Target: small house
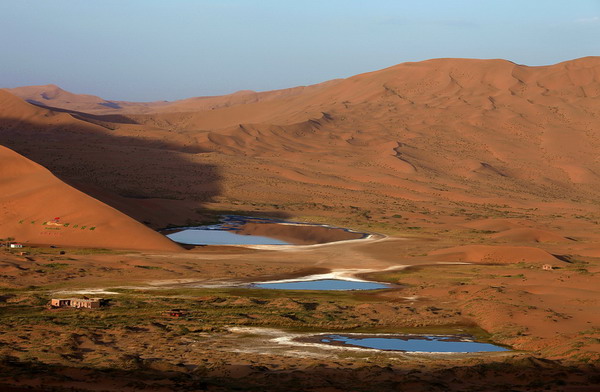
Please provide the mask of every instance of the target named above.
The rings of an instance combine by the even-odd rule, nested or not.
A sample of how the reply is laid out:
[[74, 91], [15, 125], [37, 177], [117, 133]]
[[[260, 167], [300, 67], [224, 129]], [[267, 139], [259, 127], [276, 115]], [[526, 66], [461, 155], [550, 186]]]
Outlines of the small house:
[[552, 271], [553, 269], [552, 265], [548, 264], [544, 264], [542, 267], [543, 270], [548, 271]]
[[185, 316], [186, 314], [183, 310], [179, 309], [172, 309], [168, 311], [167, 314], [171, 317], [179, 318]]
[[66, 308], [64, 307], [81, 308], [96, 309], [101, 307], [104, 303], [104, 300], [101, 298], [86, 298], [82, 299], [76, 298], [72, 298], [68, 299], [52, 299], [49, 306], [56, 308]]
[[50, 306], [53, 307], [59, 308], [66, 307], [70, 307], [71, 301], [70, 299], [51, 299]]
[[88, 298], [84, 299], [71, 299], [71, 305], [69, 306], [76, 308], [89, 308], [91, 309], [100, 308], [101, 304], [101, 299], [99, 298], [92, 298], [86, 299]]

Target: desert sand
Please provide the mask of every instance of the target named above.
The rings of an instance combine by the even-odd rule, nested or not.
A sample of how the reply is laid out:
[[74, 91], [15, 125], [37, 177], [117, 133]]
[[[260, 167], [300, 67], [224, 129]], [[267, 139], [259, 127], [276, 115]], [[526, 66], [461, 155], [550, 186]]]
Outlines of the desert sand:
[[[440, 59], [402, 64], [382, 70], [310, 86], [267, 92], [242, 91], [231, 95], [149, 103], [121, 102], [67, 92], [56, 86], [33, 86], [0, 91], [0, 171], [1, 235], [36, 244], [63, 246], [66, 256], [46, 247], [26, 258], [5, 251], [0, 268], [6, 295], [0, 303], [8, 330], [2, 336], [3, 370], [12, 372], [26, 360], [25, 374], [36, 374], [30, 381], [6, 375], [0, 384], [91, 389], [81, 372], [86, 371], [116, 389], [203, 388], [216, 391], [245, 385], [260, 390], [276, 378], [283, 391], [304, 382], [305, 390], [369, 390], [368, 386], [407, 390], [593, 390], [598, 385], [600, 290], [599, 174], [600, 57], [587, 57], [544, 67], [530, 67], [503, 60]], [[482, 329], [481, 335], [517, 350], [509, 355], [452, 358], [326, 354], [320, 351], [297, 352], [270, 346], [263, 339], [231, 327], [395, 331], [411, 328]], [[324, 223], [379, 235], [371, 240], [283, 250], [207, 247], [184, 250], [153, 230], [212, 221], [226, 213]], [[397, 284], [394, 290], [340, 295], [250, 292], [237, 287], [242, 283], [347, 270], [363, 270], [362, 277]], [[40, 299], [56, 291], [78, 292], [116, 289], [114, 305], [102, 313], [46, 312]], [[56, 217], [68, 224], [52, 241], [44, 240], [42, 227]], [[275, 226], [247, 227], [248, 232], [287, 238], [292, 234]], [[188, 320], [165, 319], [164, 310], [179, 307], [192, 309]], [[103, 371], [116, 357], [131, 372], [114, 376]], [[327, 232], [301, 234], [304, 244], [326, 242]], [[114, 249], [110, 252], [74, 251], [70, 246]], [[71, 231], [73, 224], [96, 227], [93, 231]], [[58, 342], [46, 342], [61, 329]]]
[[0, 224], [0, 237], [5, 239], [11, 237], [20, 241], [25, 245], [31, 244], [50, 244], [72, 246], [80, 246], [104, 248], [160, 250], [175, 251], [180, 249], [178, 245], [135, 220], [62, 182], [46, 169], [5, 147], [0, 146], [0, 209], [2, 213]]

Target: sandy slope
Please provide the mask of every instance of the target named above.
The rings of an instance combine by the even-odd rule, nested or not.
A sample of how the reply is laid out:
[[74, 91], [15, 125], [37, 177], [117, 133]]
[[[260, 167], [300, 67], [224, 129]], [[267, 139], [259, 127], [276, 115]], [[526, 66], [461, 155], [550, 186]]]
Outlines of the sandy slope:
[[107, 100], [93, 95], [83, 94], [75, 94], [65, 90], [53, 84], [48, 85], [34, 86], [26, 86], [9, 89], [6, 90], [15, 95], [32, 104], [56, 108], [68, 109], [92, 113], [101, 113], [125, 110], [143, 111], [159, 107], [165, 105], [165, 102], [155, 102], [135, 103]]
[[[190, 99], [168, 104], [169, 109], [155, 108], [153, 114], [127, 114], [127, 109], [110, 109], [122, 119], [105, 119], [116, 136], [163, 143], [168, 139], [189, 160], [199, 164], [209, 162], [219, 167], [230, 198], [239, 199], [262, 198], [255, 187], [244, 187], [245, 179], [252, 178], [273, 196], [271, 201], [323, 202], [335, 195], [354, 204], [367, 198], [354, 192], [368, 190], [378, 199], [408, 200], [428, 204], [434, 201], [456, 205], [475, 203], [528, 209], [558, 202], [566, 206], [596, 199], [600, 190], [600, 164], [596, 159], [600, 141], [595, 131], [600, 108], [600, 59], [591, 57], [545, 67], [526, 67], [502, 60], [442, 59], [402, 64], [379, 71], [309, 87], [262, 93], [242, 92], [228, 96]], [[51, 159], [36, 150], [34, 158], [46, 164]], [[140, 188], [140, 193], [147, 197], [162, 196]], [[99, 170], [100, 161], [82, 163]], [[191, 175], [180, 171], [181, 180]]]
[[492, 235], [491, 238], [507, 241], [520, 242], [566, 242], [573, 241], [554, 233], [543, 230], [527, 228], [521, 228], [519, 229], [514, 229], [508, 230], [498, 233]]
[[127, 216], [65, 184], [39, 165], [0, 145], [0, 238], [12, 237], [23, 243], [49, 244], [75, 246], [130, 249], [176, 250], [180, 248], [163, 236], [151, 230]]
[[243, 90], [223, 96], [211, 96], [195, 97], [176, 101], [134, 102], [108, 100], [92, 95], [71, 93], [55, 85], [26, 86], [8, 89], [6, 90], [32, 104], [54, 108], [67, 109], [100, 115], [105, 114], [139, 114], [160, 112], [164, 113], [212, 110], [253, 103], [270, 101], [300, 95], [338, 82], [335, 80], [311, 86], [301, 86], [292, 88], [262, 92], [257, 92], [250, 90]]
[[432, 252], [429, 254], [437, 256], [446, 261], [471, 262], [477, 263], [500, 264], [508, 264], [521, 262], [534, 263], [559, 263], [558, 259], [542, 249], [529, 247], [476, 245], [468, 245], [439, 250]]

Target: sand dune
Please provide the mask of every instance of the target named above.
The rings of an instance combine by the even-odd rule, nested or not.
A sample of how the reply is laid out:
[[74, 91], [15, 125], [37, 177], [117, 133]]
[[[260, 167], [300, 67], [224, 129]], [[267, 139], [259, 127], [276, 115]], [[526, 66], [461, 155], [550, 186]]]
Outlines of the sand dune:
[[493, 239], [515, 242], [569, 242], [573, 241], [554, 233], [543, 230], [527, 228], [522, 228], [518, 229], [512, 229], [491, 235]]
[[585, 246], [579, 249], [578, 248], [577, 254], [584, 256], [591, 257], [600, 258], [600, 245], [594, 245], [596, 246], [587, 247]]
[[[193, 111], [188, 105], [185, 112], [132, 115], [132, 119], [143, 124], [196, 135], [196, 141], [203, 149], [229, 155], [261, 156], [285, 154], [288, 166], [304, 166], [313, 154], [327, 154], [339, 160], [337, 167], [326, 168], [329, 173], [346, 176], [349, 183], [364, 182], [365, 177], [376, 185], [390, 185], [419, 193], [414, 184], [403, 182], [426, 178], [428, 185], [437, 184], [449, 189], [443, 196], [449, 200], [470, 202], [496, 196], [519, 195], [516, 200], [527, 198], [592, 197], [589, 191], [598, 192], [600, 167], [594, 157], [600, 142], [590, 127], [600, 109], [596, 99], [599, 83], [600, 61], [596, 58], [587, 58], [547, 67], [525, 67], [501, 60], [475, 60], [445, 59], [403, 64], [383, 70], [340, 80], [294, 95]], [[470, 192], [454, 192], [452, 188], [460, 188], [466, 185]], [[392, 193], [404, 196], [409, 192], [394, 189]], [[506, 203], [506, 198], [496, 197], [496, 204]], [[367, 165], [369, 169], [360, 174], [360, 167]], [[589, 185], [583, 191], [576, 187], [581, 184]]]
[[276, 100], [303, 94], [336, 83], [336, 80], [310, 86], [301, 86], [292, 88], [262, 92], [257, 92], [250, 90], [242, 90], [231, 94], [220, 96], [206, 96], [189, 98], [171, 102], [167, 101], [143, 102], [132, 102], [116, 100], [107, 100], [93, 95], [83, 94], [74, 94], [55, 85], [28, 86], [6, 89], [11, 93], [32, 104], [54, 108], [67, 109], [100, 115], [107, 114], [139, 114], [160, 112], [169, 113], [175, 113], [211, 110], [246, 104]]
[[[104, 129], [95, 124], [77, 118], [71, 114], [63, 112], [54, 111], [28, 103], [9, 92], [7, 89], [0, 89], [0, 125], [4, 134], [5, 135], [12, 132], [43, 132], [53, 130], [58, 130], [63, 132], [69, 128], [76, 128], [76, 130], [91, 129]], [[27, 124], [30, 129], [26, 130], [22, 129], [24, 124]]]
[[152, 102], [134, 103], [121, 101], [107, 100], [93, 95], [83, 94], [75, 94], [65, 90], [56, 85], [50, 84], [51, 85], [32, 86], [28, 86], [6, 89], [10, 93], [15, 95], [32, 104], [53, 108], [67, 109], [99, 114], [119, 112], [125, 110], [142, 112], [156, 108], [165, 105], [167, 102]]
[[43, 167], [0, 145], [0, 238], [12, 237], [23, 243], [64, 245], [73, 246], [130, 249], [176, 250], [180, 248], [168, 239], [121, 213], [63, 183]]
[[[35, 86], [28, 86], [6, 89], [11, 93], [33, 103], [37, 103], [41, 105], [60, 107], [64, 107], [69, 104], [73, 105], [90, 104], [94, 104], [95, 105], [110, 102], [93, 95], [79, 94], [75, 94], [65, 90], [56, 85], [50, 84], [49, 85]], [[72, 109], [76, 109], [74, 106]]]
[[429, 255], [436, 256], [446, 261], [452, 261], [467, 262], [489, 264], [504, 264], [524, 262], [529, 263], [552, 263], [556, 264], [562, 262], [549, 253], [539, 248], [520, 246], [501, 246], [479, 245], [467, 245], [432, 251]]
[[467, 223], [463, 226], [478, 230], [490, 231], [497, 232], [501, 232], [513, 229], [522, 228], [522, 223], [514, 220], [504, 219], [485, 219]]

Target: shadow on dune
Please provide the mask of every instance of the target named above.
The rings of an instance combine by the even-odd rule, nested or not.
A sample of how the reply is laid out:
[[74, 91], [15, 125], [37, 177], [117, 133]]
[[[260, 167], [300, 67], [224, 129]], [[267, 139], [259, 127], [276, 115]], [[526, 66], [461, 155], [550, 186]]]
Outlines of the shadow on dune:
[[6, 118], [0, 118], [0, 144], [10, 148], [45, 167], [62, 180], [140, 221], [154, 228], [192, 223], [201, 219], [205, 203], [213, 201], [221, 192], [221, 174], [219, 168], [212, 164], [202, 162], [202, 152], [192, 144], [182, 145], [166, 138], [146, 137], [140, 129], [140, 136], [123, 135], [106, 128], [80, 121], [47, 124]]
[[[27, 100], [27, 102], [38, 107], [56, 112], [67, 113], [73, 116], [74, 118], [94, 124], [102, 126], [108, 129], [115, 129], [115, 127], [110, 125], [110, 123], [119, 124], [140, 124], [132, 118], [126, 116], [117, 114], [103, 115], [96, 115], [78, 111], [67, 109], [48, 106], [38, 101], [32, 100]], [[109, 103], [99, 103], [101, 105], [113, 108], [120, 108], [119, 104]]]
[[148, 391], [163, 389], [182, 391], [228, 391], [233, 390], [256, 391], [315, 391], [319, 390], [336, 391], [456, 391], [593, 391], [600, 381], [600, 368], [594, 365], [566, 366], [557, 362], [530, 357], [470, 366], [454, 366], [448, 365], [432, 370], [419, 370], [375, 365], [353, 368], [335, 368], [321, 365], [295, 370], [279, 370], [258, 365], [226, 365], [218, 369], [202, 366], [174, 365], [161, 360], [144, 360], [134, 356], [125, 356], [115, 361], [115, 368], [96, 369], [88, 367], [71, 367], [47, 364], [35, 361], [21, 362], [6, 356], [0, 363], [0, 386], [3, 391], [46, 391], [45, 386], [52, 385], [52, 392], [97, 390], [99, 385], [126, 387], [127, 390]]

